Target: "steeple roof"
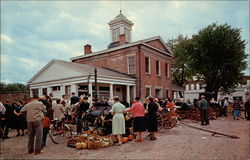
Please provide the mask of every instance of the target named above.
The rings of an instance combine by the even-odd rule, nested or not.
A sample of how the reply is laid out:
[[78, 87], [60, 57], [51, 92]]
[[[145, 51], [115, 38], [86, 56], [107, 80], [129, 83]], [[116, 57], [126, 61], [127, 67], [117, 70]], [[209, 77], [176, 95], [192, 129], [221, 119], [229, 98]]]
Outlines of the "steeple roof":
[[128, 20], [127, 17], [122, 14], [122, 10], [120, 10], [120, 13], [113, 19], [116, 20], [124, 19]]
[[127, 23], [132, 26], [133, 26], [133, 24], [129, 19], [128, 21], [127, 17], [122, 14], [122, 10], [120, 10], [120, 13], [112, 20], [108, 23], [110, 25], [114, 24], [118, 22], [121, 22], [122, 21]]

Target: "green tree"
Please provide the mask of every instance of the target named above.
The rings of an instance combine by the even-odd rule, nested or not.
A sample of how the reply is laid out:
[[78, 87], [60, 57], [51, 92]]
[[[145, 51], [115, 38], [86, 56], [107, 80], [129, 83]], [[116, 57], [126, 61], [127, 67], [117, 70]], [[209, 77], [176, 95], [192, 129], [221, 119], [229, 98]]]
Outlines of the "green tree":
[[183, 35], [179, 35], [176, 39], [169, 40], [167, 44], [173, 52], [173, 54], [174, 52], [172, 69], [173, 73], [173, 82], [178, 85], [182, 86], [187, 82], [192, 80], [192, 78], [195, 74], [195, 73], [189, 66], [189, 53], [194, 51], [193, 50], [194, 46], [194, 43], [191, 38], [190, 40], [188, 37], [184, 37]]
[[28, 91], [28, 87], [26, 85], [19, 83], [14, 83], [6, 84], [1, 82], [0, 85], [0, 91], [4, 92], [15, 91], [20, 91], [20, 92], [24, 91]]
[[243, 74], [242, 72], [246, 67], [246, 62], [244, 61], [246, 57], [245, 50], [245, 41], [241, 39], [240, 32], [241, 34], [241, 30], [237, 28], [232, 28], [228, 24], [220, 25], [214, 23], [199, 31], [198, 34], [193, 36], [194, 47], [192, 52], [189, 53], [189, 67], [190, 67], [203, 77], [203, 79], [206, 85], [205, 90], [207, 92], [213, 92], [217, 95], [219, 91], [230, 92], [242, 79]]

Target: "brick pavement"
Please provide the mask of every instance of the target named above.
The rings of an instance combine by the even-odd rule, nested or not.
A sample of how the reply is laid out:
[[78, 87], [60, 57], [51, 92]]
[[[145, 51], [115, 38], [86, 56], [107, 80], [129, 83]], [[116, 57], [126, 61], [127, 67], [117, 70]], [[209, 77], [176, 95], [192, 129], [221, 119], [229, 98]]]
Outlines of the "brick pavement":
[[[211, 133], [204, 132], [179, 125], [179, 126], [169, 130], [163, 130], [158, 133], [158, 141], [150, 141], [146, 138], [144, 138], [142, 143], [132, 142], [127, 143], [121, 146], [113, 146], [96, 150], [78, 150], [66, 147], [66, 140], [63, 141], [58, 145], [52, 143], [49, 137], [48, 138], [47, 146], [44, 149], [41, 155], [27, 154], [27, 143], [28, 137], [15, 137], [16, 132], [12, 130], [10, 134], [11, 138], [1, 142], [1, 158], [6, 159], [6, 158], [39, 159], [106, 159], [178, 159], [223, 159], [227, 160], [246, 159], [250, 159], [250, 149], [249, 145], [250, 139], [249, 135], [250, 127], [250, 122], [242, 119], [238, 121], [230, 118], [220, 118], [217, 120], [212, 120], [210, 126], [201, 126], [204, 128], [232, 135], [236, 135], [240, 137], [240, 139], [234, 139], [222, 136], [211, 136]], [[192, 123], [186, 120], [185, 121], [192, 125], [200, 127], [199, 123]], [[143, 136], [147, 136], [145, 132]]]

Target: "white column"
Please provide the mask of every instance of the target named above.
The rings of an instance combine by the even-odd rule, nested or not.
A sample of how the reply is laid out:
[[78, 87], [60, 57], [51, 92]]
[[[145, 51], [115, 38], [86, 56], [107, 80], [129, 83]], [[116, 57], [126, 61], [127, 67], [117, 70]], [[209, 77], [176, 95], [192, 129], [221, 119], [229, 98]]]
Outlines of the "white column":
[[61, 85], [60, 88], [61, 93], [61, 97], [60, 97], [62, 100], [62, 95], [65, 95], [65, 85]]
[[110, 97], [112, 100], [114, 95], [113, 90], [113, 84], [110, 84]]
[[127, 85], [127, 94], [126, 99], [127, 97], [127, 101], [130, 105], [130, 87], [131, 86]]
[[92, 97], [93, 96], [92, 83], [90, 83], [89, 82], [88, 87], [89, 95], [90, 93]]
[[42, 95], [42, 88], [38, 88], [38, 96], [41, 97]]
[[194, 90], [194, 84], [191, 84], [191, 90]]
[[47, 94], [48, 96], [51, 92], [52, 94], [52, 89], [53, 88], [49, 87], [47, 89]]
[[33, 91], [34, 90], [30, 89], [30, 97], [33, 97]]
[[136, 96], [136, 85], [134, 85], [133, 88], [133, 93], [134, 97], [133, 97], [135, 100]]
[[74, 92], [77, 97], [78, 95], [78, 87], [77, 89], [78, 85], [74, 84], [72, 84], [71, 87], [71, 92]]
[[200, 90], [200, 84], [195, 84], [197, 85], [196, 89], [199, 90]]

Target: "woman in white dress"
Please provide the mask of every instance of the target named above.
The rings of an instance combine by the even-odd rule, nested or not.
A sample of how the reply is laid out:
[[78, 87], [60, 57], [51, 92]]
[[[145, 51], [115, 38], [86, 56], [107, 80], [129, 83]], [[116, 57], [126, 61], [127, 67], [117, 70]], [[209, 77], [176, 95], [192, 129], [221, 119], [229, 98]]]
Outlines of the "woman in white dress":
[[117, 135], [118, 141], [119, 141], [117, 145], [121, 145], [122, 143], [121, 138], [122, 134], [125, 134], [125, 118], [124, 120], [125, 107], [124, 105], [120, 103], [119, 98], [120, 97], [114, 97], [114, 103], [110, 112], [111, 112], [113, 116], [112, 123], [112, 133], [113, 135]]

